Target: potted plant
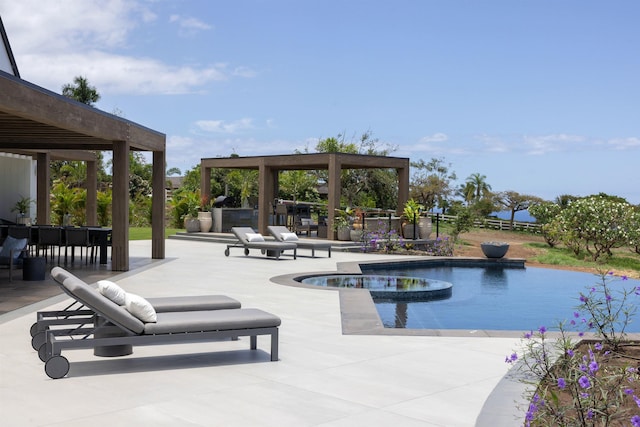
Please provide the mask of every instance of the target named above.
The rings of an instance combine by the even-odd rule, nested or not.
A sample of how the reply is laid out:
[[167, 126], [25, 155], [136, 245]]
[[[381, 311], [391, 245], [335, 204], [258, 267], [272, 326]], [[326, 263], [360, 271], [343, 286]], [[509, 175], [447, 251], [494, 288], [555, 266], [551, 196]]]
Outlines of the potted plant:
[[350, 233], [349, 216], [346, 210], [336, 210], [336, 214], [334, 218], [332, 226], [334, 231], [336, 231], [338, 240], [346, 241], [350, 240]]
[[489, 242], [485, 242], [481, 243], [481, 247], [482, 251], [487, 258], [501, 258], [505, 256], [509, 248], [509, 244], [505, 242], [495, 242], [491, 241]]
[[16, 223], [20, 224], [30, 225], [30, 218], [26, 215], [29, 210], [31, 205], [36, 201], [27, 197], [21, 197], [15, 204], [11, 211], [18, 213], [18, 217]]
[[176, 217], [183, 221], [183, 225], [187, 232], [196, 232], [200, 231], [200, 226], [198, 218], [197, 220], [200, 204], [200, 200], [199, 195], [195, 192], [184, 192], [174, 198], [174, 208], [176, 212]]
[[362, 239], [364, 227], [363, 220], [364, 216], [364, 212], [361, 208], [356, 208], [350, 211], [351, 218], [353, 218], [352, 223], [352, 227], [350, 230], [350, 239], [356, 242], [360, 242]]
[[200, 210], [197, 215], [199, 222], [199, 226], [200, 232], [207, 232], [211, 231], [213, 221], [211, 213], [211, 207], [210, 198], [205, 195], [200, 198]]
[[413, 199], [409, 199], [404, 206], [403, 215], [405, 219], [405, 223], [403, 225], [403, 234], [405, 238], [414, 239], [419, 238], [419, 230], [418, 225], [420, 218], [421, 214], [422, 206]]

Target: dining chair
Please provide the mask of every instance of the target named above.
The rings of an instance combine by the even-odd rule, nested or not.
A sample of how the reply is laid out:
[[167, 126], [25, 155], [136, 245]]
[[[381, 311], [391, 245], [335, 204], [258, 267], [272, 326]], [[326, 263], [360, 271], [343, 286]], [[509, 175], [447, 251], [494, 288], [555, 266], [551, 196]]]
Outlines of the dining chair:
[[38, 226], [38, 250], [43, 247], [43, 253], [45, 254], [45, 258], [50, 258], [48, 257], [50, 249], [50, 256], [52, 262], [55, 254], [55, 246], [58, 246], [58, 264], [60, 264], [60, 260], [61, 246], [63, 246], [62, 231], [61, 227], [47, 226]]
[[[88, 264], [89, 257], [89, 248], [93, 249], [93, 244], [90, 237], [88, 228], [84, 227], [72, 227], [68, 228], [65, 228], [65, 263], [68, 246], [72, 248], [72, 253], [71, 262], [74, 263], [74, 251], [75, 247], [80, 247], [80, 258], [82, 259], [83, 248], [86, 248], [87, 252], [85, 255], [85, 264]], [[90, 260], [93, 264], [93, 259]]]

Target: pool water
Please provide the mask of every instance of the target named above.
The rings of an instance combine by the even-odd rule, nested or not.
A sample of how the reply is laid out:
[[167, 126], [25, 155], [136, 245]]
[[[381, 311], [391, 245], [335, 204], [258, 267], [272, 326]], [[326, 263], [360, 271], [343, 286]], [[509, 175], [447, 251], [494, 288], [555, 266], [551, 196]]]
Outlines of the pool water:
[[[538, 268], [517, 269], [496, 267], [479, 268], [471, 267], [443, 267], [413, 268], [409, 267], [381, 269], [377, 268], [365, 272], [366, 267], [362, 265], [363, 274], [373, 274], [421, 277], [453, 283], [451, 298], [443, 300], [424, 302], [389, 301], [375, 301], [376, 307], [384, 326], [390, 328], [492, 330], [518, 330], [527, 331], [544, 326], [551, 329], [561, 320], [571, 320], [579, 301], [580, 292], [588, 293], [590, 288], [601, 281], [600, 277], [594, 274]], [[640, 281], [631, 279], [623, 281], [613, 277], [610, 283], [612, 289], [640, 287]], [[627, 328], [627, 332], [640, 332], [640, 312]], [[640, 296], [631, 295], [631, 302], [640, 306]]]

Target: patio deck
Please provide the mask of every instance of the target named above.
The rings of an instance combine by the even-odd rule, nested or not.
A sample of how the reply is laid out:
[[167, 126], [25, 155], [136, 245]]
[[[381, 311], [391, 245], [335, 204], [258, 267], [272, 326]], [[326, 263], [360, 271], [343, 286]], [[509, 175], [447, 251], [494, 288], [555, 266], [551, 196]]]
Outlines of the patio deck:
[[[0, 336], [4, 337], [0, 357], [0, 396], [3, 424], [36, 426], [133, 425], [238, 426], [473, 426], [488, 396], [508, 370], [503, 358], [516, 347], [518, 339], [506, 337], [441, 336], [343, 335], [339, 292], [283, 286], [269, 281], [271, 277], [300, 272], [336, 271], [336, 263], [379, 259], [383, 256], [335, 251], [333, 258], [266, 259], [261, 255], [245, 257], [241, 252], [224, 257], [225, 244], [172, 239], [166, 240], [167, 259], [154, 261], [146, 258], [151, 241], [130, 241], [131, 260], [144, 259], [140, 266], [124, 273], [109, 276], [128, 291], [147, 296], [191, 295], [221, 293], [240, 300], [244, 307], [258, 307], [282, 317], [279, 362], [270, 362], [268, 352], [260, 350], [265, 344], [258, 338], [258, 351], [249, 351], [244, 342], [224, 341], [218, 343], [135, 348], [131, 357], [100, 359], [84, 349], [65, 353], [72, 365], [68, 377], [53, 381], [45, 375], [42, 363], [30, 345], [29, 329], [37, 310], [63, 307], [68, 298], [58, 295], [0, 315]], [[99, 275], [87, 271], [87, 281], [98, 280]], [[31, 286], [32, 282], [15, 281], [14, 286]]]

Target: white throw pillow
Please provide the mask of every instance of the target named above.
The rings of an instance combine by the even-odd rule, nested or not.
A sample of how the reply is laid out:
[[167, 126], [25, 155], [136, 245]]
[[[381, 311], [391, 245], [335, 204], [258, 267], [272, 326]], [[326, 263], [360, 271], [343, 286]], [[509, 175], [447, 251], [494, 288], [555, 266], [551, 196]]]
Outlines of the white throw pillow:
[[147, 300], [142, 297], [135, 294], [127, 293], [125, 299], [125, 307], [128, 312], [137, 318], [141, 321], [145, 323], [153, 323], [157, 322], [157, 315], [155, 310], [151, 304]]
[[285, 232], [286, 233], [281, 233], [280, 235], [283, 241], [297, 241], [299, 240], [297, 235], [295, 233]]
[[264, 242], [264, 239], [262, 235], [258, 233], [246, 233], [246, 235], [248, 242]]
[[126, 293], [119, 285], [110, 281], [104, 280], [97, 281], [99, 293], [115, 303], [119, 305], [125, 305], [125, 301]]

